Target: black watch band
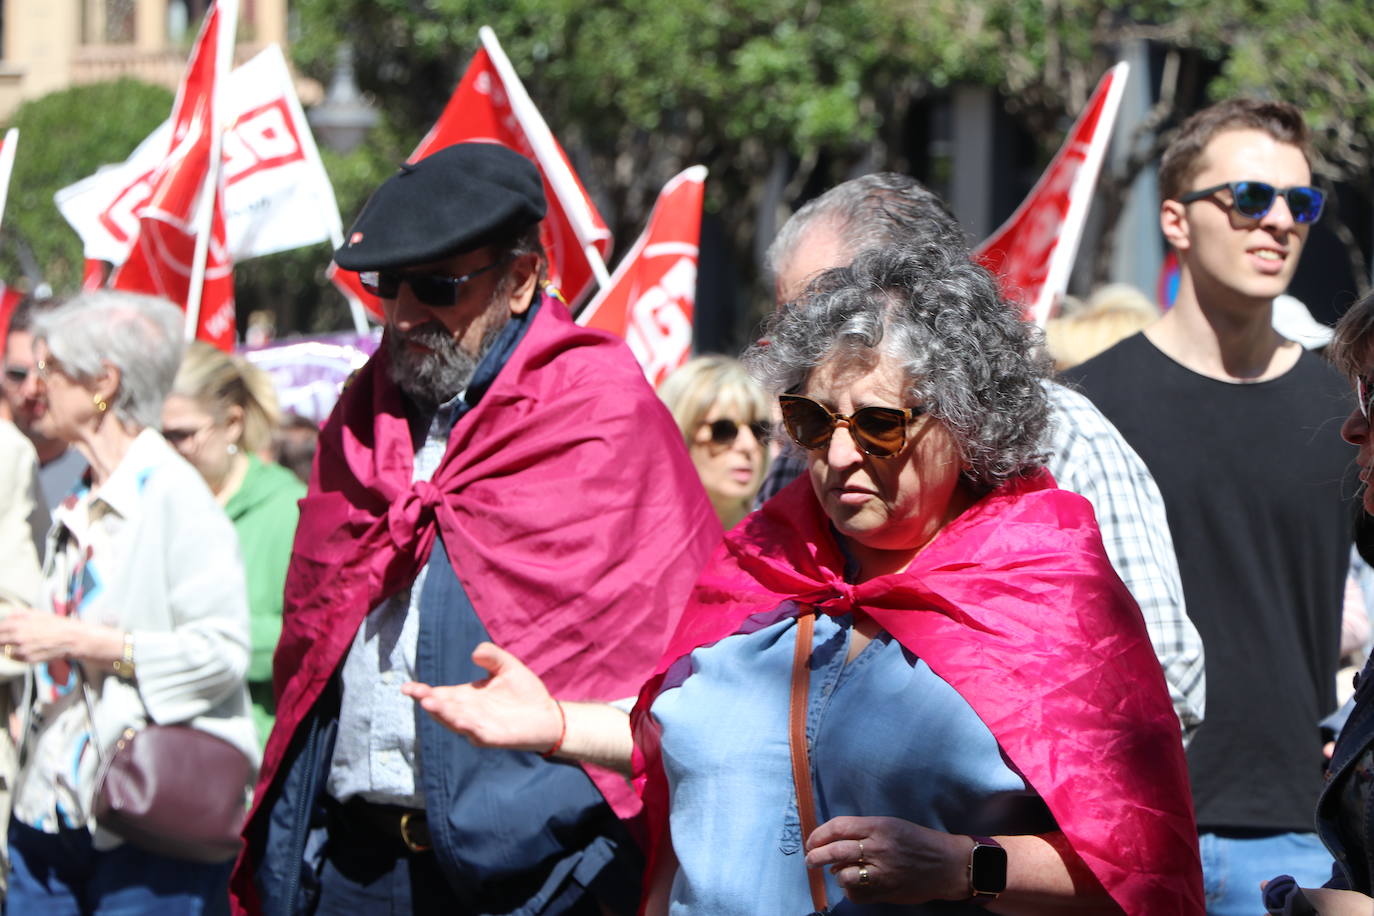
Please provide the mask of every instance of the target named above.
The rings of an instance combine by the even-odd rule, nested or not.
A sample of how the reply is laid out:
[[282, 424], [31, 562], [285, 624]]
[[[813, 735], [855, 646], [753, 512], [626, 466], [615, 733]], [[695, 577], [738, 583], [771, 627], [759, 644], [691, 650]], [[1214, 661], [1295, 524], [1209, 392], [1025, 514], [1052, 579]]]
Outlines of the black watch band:
[[1007, 854], [1005, 849], [992, 838], [974, 835], [969, 835], [974, 844], [970, 854], [968, 870], [970, 891], [970, 900], [974, 902], [985, 902], [996, 899], [1006, 888], [1007, 878]]

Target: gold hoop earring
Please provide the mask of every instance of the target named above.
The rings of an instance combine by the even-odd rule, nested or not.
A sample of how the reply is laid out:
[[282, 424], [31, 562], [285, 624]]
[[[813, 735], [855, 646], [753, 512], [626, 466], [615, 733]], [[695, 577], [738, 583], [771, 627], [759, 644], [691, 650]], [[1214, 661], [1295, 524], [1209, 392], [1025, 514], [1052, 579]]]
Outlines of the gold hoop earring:
[[96, 409], [101, 413], [107, 412], [108, 404], [103, 398], [96, 394], [93, 399]]

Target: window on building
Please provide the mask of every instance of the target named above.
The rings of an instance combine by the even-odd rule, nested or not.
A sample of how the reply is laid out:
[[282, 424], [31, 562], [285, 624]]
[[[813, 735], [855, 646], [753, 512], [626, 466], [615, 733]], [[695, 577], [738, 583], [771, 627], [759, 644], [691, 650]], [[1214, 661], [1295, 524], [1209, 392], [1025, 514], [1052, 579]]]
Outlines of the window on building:
[[167, 8], [167, 33], [169, 43], [173, 45], [188, 45], [193, 39], [208, 8], [210, 0], [169, 0]]
[[135, 37], [135, 0], [104, 0], [104, 17], [103, 42], [110, 44], [128, 44], [133, 42]]

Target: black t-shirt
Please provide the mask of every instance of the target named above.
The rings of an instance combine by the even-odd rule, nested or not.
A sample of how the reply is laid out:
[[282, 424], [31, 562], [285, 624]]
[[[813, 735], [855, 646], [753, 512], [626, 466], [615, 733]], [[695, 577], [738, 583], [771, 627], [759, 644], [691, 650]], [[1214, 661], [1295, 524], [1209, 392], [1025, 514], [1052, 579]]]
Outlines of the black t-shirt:
[[1340, 439], [1339, 429], [1353, 403], [1348, 384], [1322, 359], [1305, 352], [1293, 368], [1273, 380], [1249, 384], [1224, 383], [1183, 368], [1139, 333], [1063, 376], [1090, 397], [1143, 458], [1162, 491], [1178, 557], [1187, 609], [1203, 640], [1206, 659], [1205, 720], [1187, 753], [1199, 826], [1203, 829], [1241, 828], [1280, 831], [1311, 831], [1323, 764], [1318, 720], [1333, 710], [1344, 580], [1348, 569], [1357, 482], [1353, 448]]

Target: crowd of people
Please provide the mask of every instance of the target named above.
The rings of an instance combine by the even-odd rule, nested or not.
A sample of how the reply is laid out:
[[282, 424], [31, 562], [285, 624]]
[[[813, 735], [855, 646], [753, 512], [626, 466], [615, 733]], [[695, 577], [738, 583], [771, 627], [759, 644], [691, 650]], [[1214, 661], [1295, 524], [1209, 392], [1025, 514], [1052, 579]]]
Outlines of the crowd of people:
[[[1374, 914], [1374, 671], [1362, 671], [1327, 760], [1321, 724], [1334, 711], [1346, 581], [1374, 510], [1374, 295], [1347, 310], [1324, 357], [1277, 333], [1273, 316], [1325, 201], [1313, 182], [1302, 115], [1284, 103], [1238, 99], [1215, 104], [1184, 122], [1160, 163], [1161, 229], [1180, 262], [1179, 294], [1163, 316], [1113, 291], [1040, 333], [970, 256], [966, 234], [939, 197], [908, 177], [883, 172], [847, 181], [801, 206], [767, 249], [777, 306], [746, 353], [694, 358], [652, 390], [624, 342], [577, 325], [547, 281], [542, 180], [531, 161], [498, 145], [459, 143], [403, 168], [376, 190], [334, 256], [384, 302], [384, 340], [319, 430], [281, 416], [269, 378], [241, 358], [183, 340], [181, 311], [158, 299], [100, 290], [19, 308], [6, 331], [0, 435], [0, 710], [0, 815], [7, 819], [6, 913], [332, 914], [1213, 913]], [[313, 452], [305, 482], [273, 459], [284, 441], [294, 464]]]

